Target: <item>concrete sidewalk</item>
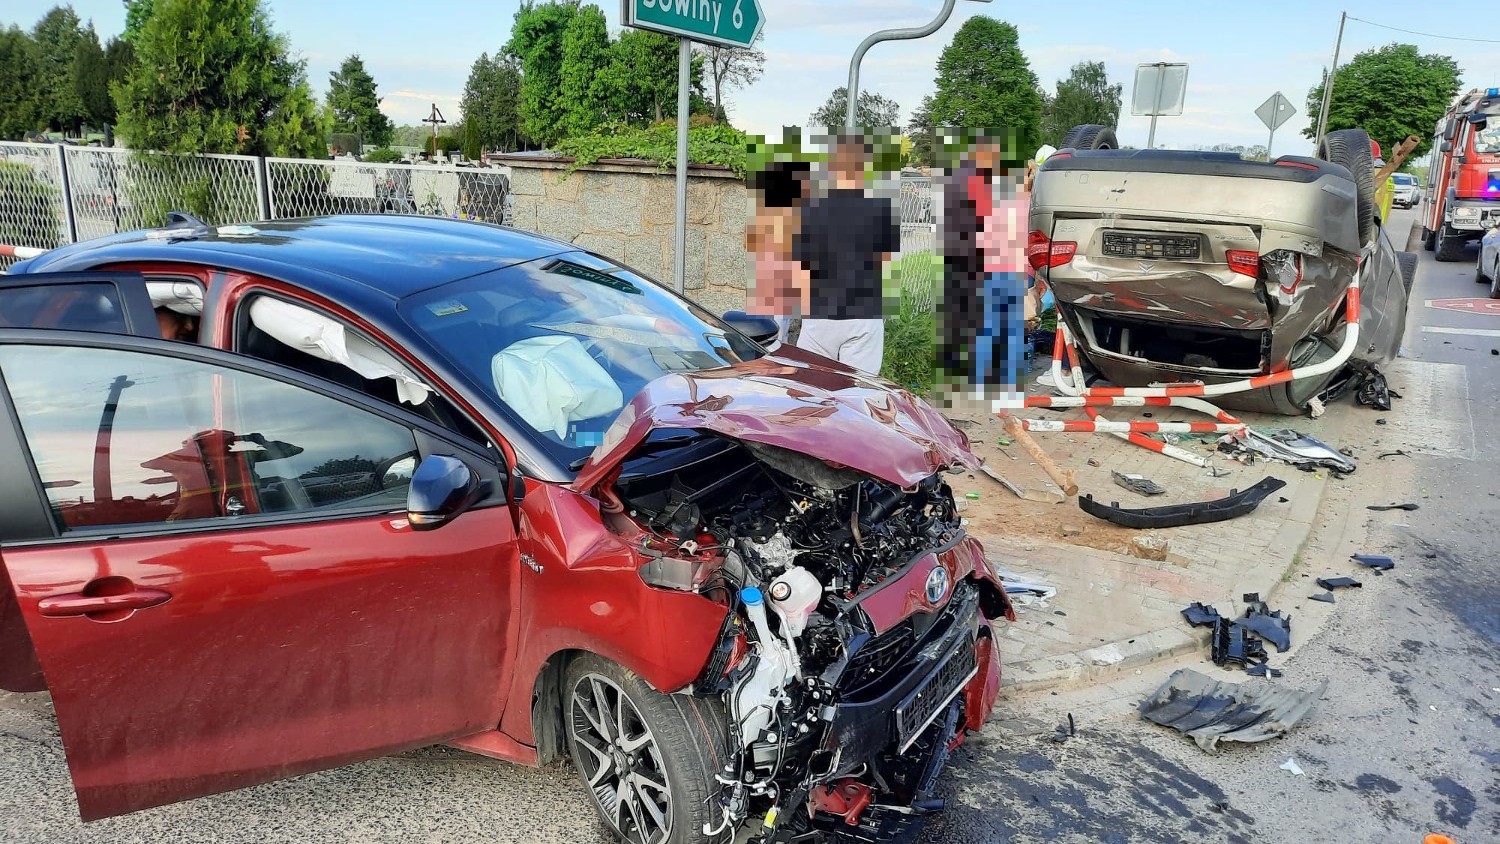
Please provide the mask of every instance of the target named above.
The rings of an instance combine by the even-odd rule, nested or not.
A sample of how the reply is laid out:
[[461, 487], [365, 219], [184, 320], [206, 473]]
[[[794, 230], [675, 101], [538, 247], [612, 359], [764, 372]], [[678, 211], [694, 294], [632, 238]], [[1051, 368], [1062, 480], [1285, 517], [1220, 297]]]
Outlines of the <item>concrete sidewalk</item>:
[[[1017, 606], [1019, 622], [1002, 627], [1003, 690], [1008, 696], [1034, 690], [1104, 680], [1145, 663], [1200, 649], [1207, 655], [1208, 628], [1189, 628], [1179, 611], [1198, 600], [1227, 612], [1242, 609], [1245, 592], [1269, 597], [1296, 566], [1330, 484], [1357, 484], [1362, 472], [1378, 472], [1376, 440], [1395, 429], [1374, 424], [1376, 418], [1394, 416], [1356, 405], [1347, 396], [1318, 419], [1242, 415], [1243, 421], [1265, 432], [1288, 427], [1352, 452], [1361, 468], [1347, 479], [1333, 479], [1327, 471], [1305, 472], [1283, 463], [1259, 461], [1247, 467], [1221, 454], [1211, 460], [1215, 473], [1099, 434], [1034, 434], [1034, 438], [1061, 465], [1075, 471], [1081, 494], [1130, 508], [1213, 500], [1272, 476], [1287, 482], [1249, 515], [1223, 522], [1153, 531], [1134, 531], [1103, 522], [1079, 510], [1076, 498], [1054, 505], [1019, 500], [984, 475], [958, 477], [952, 482], [957, 494], [979, 493], [978, 501], [965, 498], [969, 528], [999, 567], [1056, 587], [1058, 594], [1044, 605]], [[1017, 446], [1001, 447], [1002, 429], [980, 415], [967, 415], [967, 429], [975, 447], [989, 465], [1023, 488], [1042, 486], [1045, 477]], [[1166, 494], [1148, 498], [1115, 485], [1110, 471], [1142, 474], [1168, 489]], [[1167, 541], [1166, 560], [1146, 560], [1131, 552], [1131, 540], [1146, 533]], [[1198, 421], [1204, 417], [1167, 408], [1149, 408], [1155, 421]], [[1212, 438], [1182, 437], [1177, 445], [1205, 456], [1213, 454]], [[1110, 419], [1138, 418], [1142, 409], [1119, 409]], [[1034, 409], [1022, 415], [1034, 418], [1057, 418]], [[1081, 418], [1081, 411], [1068, 411], [1062, 418]]]

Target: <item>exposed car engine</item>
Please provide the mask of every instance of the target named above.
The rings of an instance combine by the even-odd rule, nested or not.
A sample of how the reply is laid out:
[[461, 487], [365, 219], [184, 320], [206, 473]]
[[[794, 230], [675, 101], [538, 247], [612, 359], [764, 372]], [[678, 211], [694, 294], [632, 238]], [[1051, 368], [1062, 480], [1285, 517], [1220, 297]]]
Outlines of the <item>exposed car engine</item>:
[[[722, 696], [728, 716], [731, 762], [718, 776], [722, 823], [702, 831], [713, 840], [765, 812], [760, 842], [792, 841], [819, 828], [829, 840], [884, 841], [912, 824], [923, 811], [942, 807], [927, 795], [961, 722], [961, 689], [975, 673], [980, 591], [971, 580], [953, 584], [932, 554], [955, 546], [964, 536], [950, 488], [937, 473], [908, 490], [774, 446], [719, 440], [732, 446], [674, 471], [620, 480], [621, 503], [654, 561], [641, 571], [652, 585], [711, 593], [730, 606], [719, 648], [693, 693]], [[861, 604], [924, 560], [930, 606], [878, 631]]]

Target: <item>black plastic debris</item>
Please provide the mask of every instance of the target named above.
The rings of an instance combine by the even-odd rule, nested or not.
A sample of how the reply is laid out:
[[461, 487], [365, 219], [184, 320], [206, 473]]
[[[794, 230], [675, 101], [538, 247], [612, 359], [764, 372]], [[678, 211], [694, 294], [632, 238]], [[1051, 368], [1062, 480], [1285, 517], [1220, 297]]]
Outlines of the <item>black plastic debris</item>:
[[1378, 418], [1375, 420], [1375, 424], [1380, 425], [1387, 425], [1388, 423], [1387, 419], [1383, 418]]
[[1330, 591], [1309, 596], [1311, 600], [1328, 603], [1335, 603], [1335, 597]]
[[1377, 456], [1377, 459], [1383, 459], [1387, 457], [1394, 457], [1398, 456], [1405, 457], [1411, 457], [1412, 455], [1404, 450], [1399, 449], [1395, 451], [1383, 453]]
[[1193, 524], [1206, 524], [1235, 518], [1251, 513], [1266, 497], [1287, 485], [1283, 481], [1273, 477], [1268, 477], [1244, 491], [1232, 490], [1230, 495], [1218, 500], [1131, 510], [1121, 509], [1116, 501], [1107, 506], [1088, 495], [1078, 498], [1080, 509], [1096, 517], [1125, 527], [1137, 529], [1155, 529]]
[[1391, 394], [1384, 375], [1375, 370], [1371, 369], [1363, 378], [1357, 387], [1355, 399], [1361, 405], [1373, 407], [1378, 410], [1385, 411], [1391, 410]]
[[1378, 570], [1389, 570], [1394, 568], [1394, 562], [1389, 556], [1381, 555], [1354, 554], [1352, 559], [1364, 566]]
[[1319, 587], [1330, 591], [1334, 589], [1348, 587], [1362, 587], [1362, 583], [1350, 577], [1337, 577], [1333, 578], [1318, 578], [1316, 582]]
[[1419, 509], [1418, 505], [1414, 503], [1400, 503], [1402, 504], [1378, 505], [1371, 505], [1367, 506], [1367, 510], [1374, 511], [1390, 511], [1394, 510], [1411, 511], [1415, 511]]
[[1241, 684], [1220, 682], [1190, 669], [1179, 669], [1155, 692], [1140, 704], [1139, 711], [1145, 720], [1183, 732], [1207, 752], [1213, 752], [1220, 741], [1256, 742], [1282, 735], [1304, 717], [1326, 690], [1327, 680], [1310, 692], [1275, 684]]
[[1289, 649], [1291, 637], [1290, 630], [1290, 616], [1285, 616], [1278, 610], [1273, 612], [1260, 612], [1249, 614], [1237, 623], [1274, 646], [1278, 652], [1284, 652]]
[[1268, 657], [1263, 644], [1259, 639], [1250, 635], [1250, 630], [1239, 622], [1221, 617], [1216, 621], [1211, 652], [1211, 660], [1217, 665], [1224, 666], [1231, 664], [1246, 666], [1265, 661]]
[[1166, 489], [1153, 481], [1139, 474], [1123, 474], [1119, 472], [1112, 471], [1114, 482], [1121, 487], [1144, 496], [1153, 496], [1165, 494]]
[[1180, 611], [1191, 626], [1213, 626], [1221, 617], [1217, 610], [1200, 602], [1196, 602]]
[[1267, 664], [1262, 663], [1258, 665], [1252, 666], [1246, 669], [1246, 673], [1251, 676], [1262, 677], [1279, 678], [1283, 676], [1283, 672], [1278, 669], [1272, 668]]

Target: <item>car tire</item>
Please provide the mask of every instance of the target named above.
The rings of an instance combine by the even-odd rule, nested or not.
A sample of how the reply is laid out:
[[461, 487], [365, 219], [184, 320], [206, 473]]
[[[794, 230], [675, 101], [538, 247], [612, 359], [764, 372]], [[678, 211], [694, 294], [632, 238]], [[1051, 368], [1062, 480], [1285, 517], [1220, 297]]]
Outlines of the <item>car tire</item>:
[[1500, 299], [1500, 264], [1497, 265], [1494, 276], [1491, 280], [1490, 292], [1489, 293], [1491, 299]]
[[1111, 127], [1099, 124], [1081, 124], [1072, 128], [1065, 136], [1061, 145], [1062, 149], [1088, 150], [1109, 149], [1119, 149], [1115, 130]]
[[1373, 161], [1369, 135], [1362, 129], [1352, 128], [1332, 131], [1326, 134], [1318, 149], [1317, 158], [1345, 167], [1352, 175], [1356, 188], [1356, 206], [1359, 219], [1359, 234], [1361, 245], [1369, 244], [1374, 237], [1377, 213], [1374, 197], [1375, 193]]
[[[721, 773], [728, 760], [726, 715], [719, 702], [683, 694], [664, 694], [654, 689], [633, 671], [588, 653], [569, 663], [563, 693], [563, 731], [572, 761], [604, 824], [618, 840], [635, 844], [723, 844], [731, 840], [733, 829], [709, 837], [704, 834], [705, 823], [716, 828], [722, 819], [715, 799], [715, 775]], [[627, 799], [623, 804], [619, 794], [628, 782]]]
[[1477, 262], [1476, 261], [1475, 281], [1480, 284], [1487, 284], [1492, 280], [1484, 273], [1483, 260], [1483, 255], [1482, 251]]
[[1450, 234], [1446, 230], [1438, 233], [1435, 251], [1435, 259], [1440, 262], [1456, 262], [1462, 259], [1465, 246], [1467, 242], [1466, 238], [1461, 235]]
[[1419, 258], [1415, 253], [1407, 252], [1398, 252], [1397, 257], [1404, 286], [1408, 296], [1412, 291], [1417, 270]]

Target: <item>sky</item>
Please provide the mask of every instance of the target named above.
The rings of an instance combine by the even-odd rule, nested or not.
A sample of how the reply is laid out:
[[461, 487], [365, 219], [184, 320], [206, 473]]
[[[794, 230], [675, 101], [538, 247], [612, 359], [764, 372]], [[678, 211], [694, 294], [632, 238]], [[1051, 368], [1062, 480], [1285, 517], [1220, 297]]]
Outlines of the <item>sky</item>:
[[[1360, 51], [1400, 40], [1457, 59], [1466, 88], [1500, 86], [1500, 31], [1473, 28], [1471, 19], [1415, 14], [1418, 6], [1386, 0], [1370, 0], [1353, 9], [1332, 0], [1264, 0], [1260, 4], [1123, 0], [1012, 3], [960, 0], [946, 26], [924, 39], [885, 42], [872, 47], [861, 67], [861, 88], [888, 96], [901, 106], [903, 123], [932, 89], [938, 55], [967, 17], [983, 13], [1014, 24], [1033, 71], [1050, 91], [1077, 61], [1104, 61], [1111, 81], [1123, 83], [1126, 106], [1118, 128], [1121, 144], [1145, 147], [1150, 119], [1128, 115], [1136, 64], [1172, 60], [1190, 64], [1184, 115], [1158, 119], [1157, 146], [1188, 147], [1217, 144], [1266, 144], [1269, 135], [1253, 110], [1279, 90], [1299, 111], [1276, 133], [1274, 154], [1311, 154], [1311, 143], [1299, 134], [1309, 122], [1304, 100], [1331, 58], [1341, 9], [1361, 18], [1346, 25], [1340, 63]], [[495, 53], [507, 40], [518, 0], [413, 4], [392, 0], [267, 0], [275, 26], [307, 63], [309, 79], [319, 94], [326, 92], [328, 76], [349, 53], [359, 53], [378, 84], [384, 111], [399, 124], [414, 124], [427, 116], [434, 101], [449, 122], [459, 119], [458, 102], [472, 62], [482, 52]], [[850, 56], [861, 40], [877, 29], [925, 25], [942, 6], [938, 0], [760, 0], [765, 13], [766, 72], [758, 84], [730, 96], [731, 121], [752, 133], [779, 137], [782, 125], [804, 125], [833, 89], [846, 83]], [[106, 40], [124, 27], [121, 0], [77, 0], [72, 5]], [[56, 0], [8, 0], [0, 22], [30, 28]], [[1444, 36], [1494, 38], [1486, 43], [1413, 35], [1380, 28], [1376, 24]], [[620, 3], [600, 1], [613, 33], [619, 29]]]

